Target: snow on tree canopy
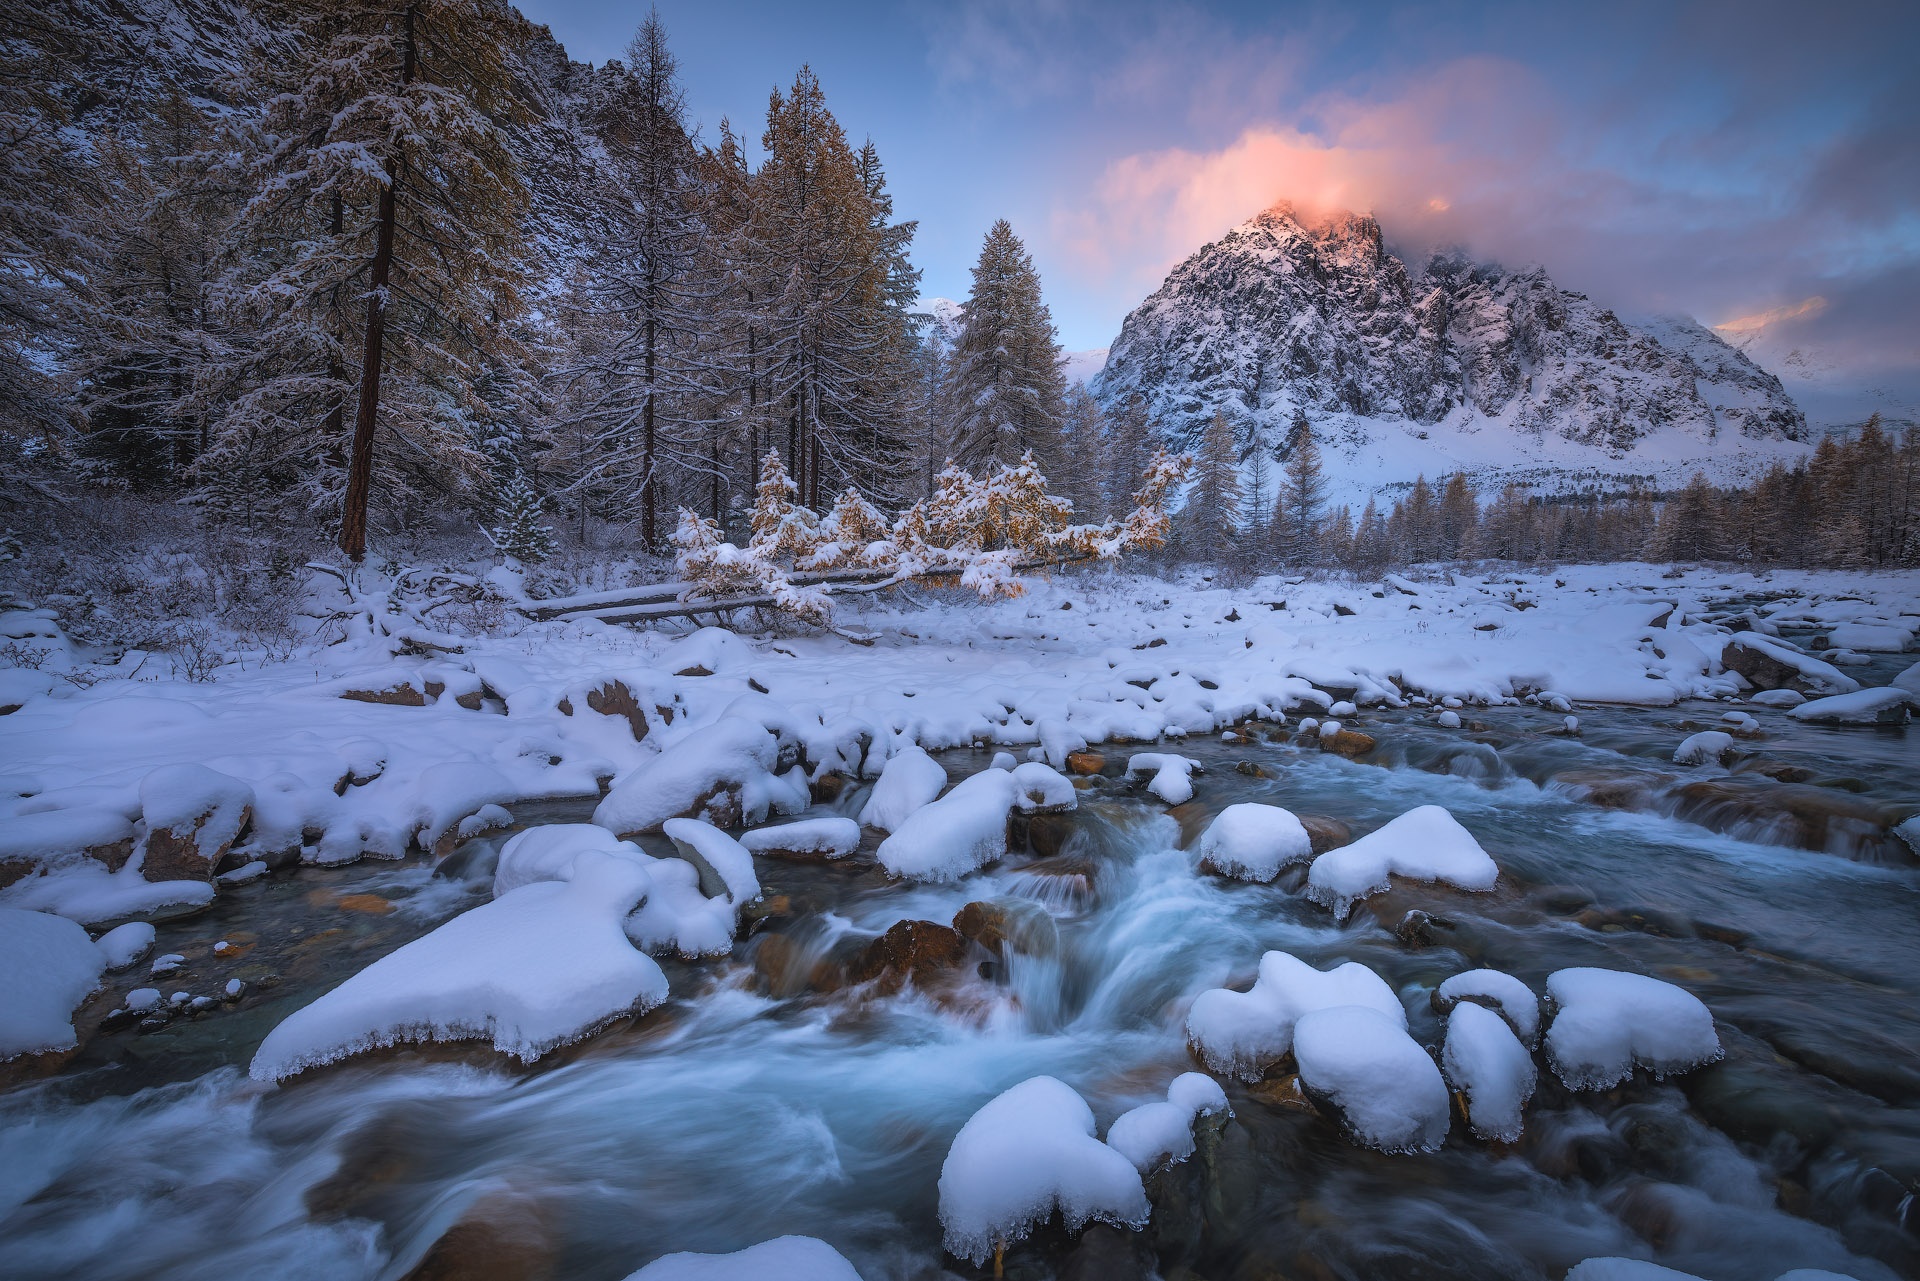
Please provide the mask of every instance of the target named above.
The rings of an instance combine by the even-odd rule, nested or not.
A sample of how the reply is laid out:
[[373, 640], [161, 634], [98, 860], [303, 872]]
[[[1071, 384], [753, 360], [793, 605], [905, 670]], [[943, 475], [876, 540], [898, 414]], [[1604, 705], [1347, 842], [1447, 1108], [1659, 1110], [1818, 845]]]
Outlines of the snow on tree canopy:
[[637, 861], [592, 850], [577, 855], [564, 881], [543, 881], [521, 886], [448, 922], [369, 966], [280, 1023], [266, 1038], [250, 1065], [254, 1080], [274, 1081], [372, 1049], [413, 1041], [489, 1040], [497, 1051], [528, 1062], [617, 1018], [653, 1008], [667, 996], [667, 980], [654, 960], [635, 950], [621, 928], [628, 913], [650, 891], [652, 877]]
[[1328, 1101], [1338, 1110], [1346, 1126], [1361, 1143], [1388, 1152], [1429, 1151], [1444, 1145], [1450, 1119], [1450, 1098], [1440, 1072], [1424, 1049], [1405, 1032], [1404, 1012], [1397, 1007], [1392, 1015], [1361, 1005], [1340, 1005], [1303, 1013], [1293, 1028], [1293, 1049], [1302, 1088], [1311, 1097]]
[[674, 817], [703, 818], [723, 826], [756, 825], [771, 813], [797, 813], [808, 805], [805, 779], [774, 775], [779, 760], [778, 741], [766, 728], [742, 717], [730, 716], [693, 731], [618, 780], [593, 813], [593, 822], [619, 835], [656, 830]]
[[1190, 1072], [1179, 1075], [1169, 1086], [1166, 1099], [1141, 1105], [1119, 1116], [1108, 1129], [1107, 1144], [1125, 1156], [1144, 1176], [1163, 1165], [1184, 1162], [1195, 1150], [1193, 1127], [1198, 1117], [1228, 1113], [1227, 1097], [1217, 1082], [1202, 1073]]
[[1006, 854], [1008, 819], [1019, 792], [1012, 773], [988, 769], [961, 781], [945, 796], [915, 811], [879, 847], [875, 856], [882, 867], [892, 876], [931, 881], [954, 881]]
[[1547, 979], [1547, 995], [1556, 1008], [1544, 1042], [1549, 1064], [1569, 1089], [1604, 1090], [1630, 1078], [1636, 1065], [1648, 1068], [1657, 1077], [1688, 1071], [1719, 1059], [1723, 1055], [1710, 1011], [1696, 996], [1672, 984], [1638, 974], [1580, 966], [1556, 971]]
[[1429, 882], [1443, 882], [1468, 891], [1491, 891], [1498, 877], [1498, 868], [1473, 837], [1443, 806], [1425, 805], [1404, 813], [1381, 828], [1351, 844], [1319, 856], [1310, 867], [1307, 894], [1312, 901], [1330, 909], [1337, 920], [1344, 921], [1356, 901], [1389, 888], [1391, 875]]
[[1145, 1226], [1150, 1209], [1138, 1170], [1126, 1156], [1096, 1138], [1094, 1114], [1078, 1093], [1055, 1077], [1039, 1076], [1017, 1084], [986, 1104], [970, 1118], [955, 1137], [939, 1178], [939, 1213], [946, 1250], [979, 1265], [997, 1245], [1019, 1241], [1058, 1212], [1068, 1231], [1076, 1231], [1093, 1218], [1131, 1229]]
[[947, 784], [946, 770], [919, 746], [909, 746], [888, 758], [859, 817], [861, 825], [891, 832], [898, 829], [912, 813], [934, 801]]
[[676, 1253], [663, 1256], [628, 1276], [627, 1281], [832, 1281], [862, 1281], [858, 1273], [847, 1259], [830, 1245], [813, 1237], [788, 1235], [727, 1254]]
[[1502, 971], [1482, 968], [1463, 972], [1444, 980], [1435, 993], [1434, 1005], [1441, 1014], [1449, 1014], [1459, 1002], [1470, 1001], [1488, 1006], [1505, 1019], [1518, 1039], [1529, 1048], [1537, 1044], [1540, 1021], [1539, 1001], [1531, 989], [1518, 979]]
[[1264, 882], [1273, 880], [1285, 866], [1312, 859], [1311, 840], [1305, 828], [1293, 813], [1279, 806], [1250, 802], [1227, 806], [1211, 823], [1194, 847], [1202, 863], [1222, 874], [1244, 880]]
[[1245, 993], [1221, 987], [1202, 992], [1188, 1012], [1187, 1039], [1210, 1069], [1256, 1082], [1266, 1067], [1293, 1051], [1295, 1023], [1309, 1011], [1337, 1006], [1356, 1005], [1368, 1007], [1405, 1026], [1405, 1011], [1394, 992], [1374, 971], [1357, 962], [1348, 962], [1328, 971], [1318, 970], [1289, 954], [1275, 949], [1263, 955], [1254, 987]]
[[81, 926], [63, 917], [36, 911], [0, 908], [0, 974], [5, 976], [6, 993], [0, 1004], [0, 1062], [27, 1053], [71, 1049], [78, 1043], [72, 1013], [98, 987], [107, 959]]
[[1010, 771], [1017, 790], [1014, 807], [1023, 813], [1055, 812], [1073, 810], [1077, 805], [1077, 796], [1071, 781], [1043, 762], [1029, 761], [1015, 766]]
[[1469, 1122], [1476, 1136], [1486, 1140], [1517, 1141], [1523, 1130], [1523, 1111], [1537, 1084], [1537, 1069], [1528, 1050], [1505, 1020], [1490, 1008], [1463, 1000], [1449, 1014], [1441, 1064], [1448, 1082], [1466, 1097]]
[[1194, 792], [1190, 774], [1203, 771], [1200, 762], [1182, 755], [1166, 753], [1140, 753], [1130, 756], [1127, 771], [1129, 775], [1152, 773], [1154, 776], [1148, 785], [1148, 791], [1170, 805], [1179, 805], [1191, 800]]

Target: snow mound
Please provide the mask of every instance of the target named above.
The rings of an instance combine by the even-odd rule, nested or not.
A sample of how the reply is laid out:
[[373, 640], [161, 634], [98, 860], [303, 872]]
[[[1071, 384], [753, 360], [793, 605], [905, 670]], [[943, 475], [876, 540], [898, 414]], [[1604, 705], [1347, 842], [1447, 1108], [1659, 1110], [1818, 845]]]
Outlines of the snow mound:
[[1092, 1218], [1125, 1227], [1142, 1227], [1150, 1213], [1139, 1171], [1127, 1157], [1096, 1138], [1094, 1113], [1073, 1089], [1052, 1076], [1038, 1076], [1011, 1087], [978, 1110], [957, 1133], [939, 1176], [939, 1213], [946, 1250], [979, 1266], [998, 1245], [1020, 1240], [1058, 1211], [1069, 1231], [1077, 1231]]
[[845, 857], [856, 849], [860, 840], [860, 825], [851, 819], [836, 816], [809, 819], [748, 831], [740, 837], [740, 844], [753, 855], [796, 855], [835, 859]]
[[1537, 1084], [1537, 1070], [1530, 1053], [1505, 1020], [1491, 1009], [1463, 1000], [1449, 1015], [1441, 1063], [1447, 1081], [1466, 1097], [1468, 1121], [1475, 1135], [1486, 1140], [1517, 1142], [1523, 1130], [1523, 1111]]
[[763, 726], [741, 716], [727, 716], [706, 727], [694, 730], [618, 780], [593, 813], [593, 822], [619, 835], [658, 830], [667, 820], [678, 817], [699, 818], [723, 827], [758, 825], [771, 813], [798, 813], [810, 803], [804, 773], [775, 774], [780, 755], [778, 739]]
[[1354, 1005], [1373, 1009], [1405, 1028], [1405, 1011], [1392, 989], [1374, 971], [1357, 962], [1348, 962], [1328, 971], [1318, 970], [1288, 953], [1275, 950], [1263, 954], [1254, 988], [1244, 993], [1218, 987], [1201, 993], [1190, 1009], [1187, 1022], [1188, 1041], [1210, 1069], [1255, 1082], [1269, 1065], [1286, 1056], [1294, 1047], [1295, 1024], [1313, 1010]]
[[1344, 921], [1356, 901], [1389, 888], [1391, 875], [1428, 882], [1443, 882], [1468, 891], [1491, 891], [1498, 877], [1498, 868], [1472, 835], [1443, 806], [1424, 805], [1400, 815], [1381, 828], [1351, 844], [1319, 856], [1310, 867], [1307, 894], [1311, 900], [1332, 910], [1337, 920]]
[[115, 971], [133, 965], [153, 946], [156, 936], [155, 926], [146, 922], [129, 922], [107, 932], [95, 941], [107, 968]]
[[1850, 693], [1861, 688], [1857, 682], [1830, 664], [1810, 656], [1784, 642], [1749, 631], [1732, 634], [1727, 641], [1728, 646], [1746, 649], [1773, 660], [1792, 670], [1815, 691], [1830, 694]]
[[1189, 1071], [1178, 1076], [1169, 1086], [1166, 1100], [1147, 1103], [1123, 1114], [1111, 1124], [1106, 1143], [1127, 1158], [1144, 1176], [1163, 1165], [1177, 1164], [1186, 1160], [1194, 1151], [1193, 1123], [1203, 1115], [1224, 1115], [1229, 1111], [1226, 1096], [1219, 1084], [1206, 1075]]
[[0, 907], [0, 975], [5, 975], [6, 997], [0, 1004], [0, 1062], [22, 1054], [73, 1049], [79, 1041], [71, 1018], [76, 1008], [99, 987], [106, 960], [81, 925], [63, 917], [41, 912]]
[[626, 857], [638, 852], [634, 845], [620, 840], [605, 828], [593, 824], [574, 823], [543, 825], [527, 829], [514, 835], [501, 847], [496, 864], [493, 888], [494, 897], [498, 898], [524, 885], [537, 882], [563, 880], [577, 857], [590, 851]]
[[1836, 725], [1898, 724], [1907, 720], [1909, 708], [1920, 696], [1897, 686], [1864, 689], [1805, 702], [1788, 710], [1789, 717], [1806, 722]]
[[1013, 774], [989, 768], [962, 781], [942, 798], [914, 811], [879, 847], [875, 856], [882, 867], [892, 876], [933, 881], [953, 881], [1005, 855], [1008, 819], [1019, 792]]
[[762, 895], [750, 852], [742, 844], [710, 824], [696, 819], [672, 819], [663, 824], [663, 831], [673, 842], [681, 857], [699, 871], [700, 892], [710, 898], [723, 896], [736, 907], [757, 901]]
[[12, 815], [0, 827], [0, 863], [22, 863], [49, 866], [82, 858], [87, 850], [131, 840], [135, 833], [133, 823], [123, 814], [107, 809], [73, 808]]
[[274, 1081], [372, 1049], [413, 1041], [490, 1040], [496, 1050], [528, 1062], [617, 1018], [657, 1006], [667, 995], [667, 980], [655, 961], [632, 948], [621, 928], [625, 917], [652, 887], [648, 870], [633, 860], [592, 850], [577, 855], [564, 880], [529, 883], [453, 919], [373, 964], [280, 1023], [266, 1038], [250, 1065], [255, 1080]]
[[1068, 811], [1077, 808], [1077, 796], [1070, 780], [1043, 762], [1029, 760], [1012, 769], [1011, 773], [1017, 789], [1014, 807], [1023, 813], [1040, 813]]
[[1535, 1046], [1538, 1040], [1540, 1020], [1539, 1001], [1531, 989], [1517, 978], [1494, 969], [1475, 969], [1451, 976], [1442, 983], [1435, 993], [1434, 1005], [1440, 1014], [1449, 1014], [1459, 1002], [1470, 1001], [1487, 1006], [1503, 1017], [1518, 1039], [1529, 1048]]
[[1850, 622], [1834, 625], [1829, 636], [1829, 644], [1832, 648], [1871, 653], [1899, 653], [1904, 651], [1914, 640], [1913, 629], [1901, 624], [1888, 622]]
[[1292, 812], [1278, 806], [1249, 802], [1227, 806], [1212, 822], [1194, 846], [1203, 865], [1228, 876], [1244, 880], [1264, 882], [1273, 880], [1285, 866], [1312, 859], [1311, 840], [1302, 823]]
[[1346, 1005], [1317, 1009], [1301, 1016], [1294, 1027], [1293, 1047], [1303, 1091], [1337, 1109], [1347, 1127], [1362, 1144], [1388, 1152], [1429, 1151], [1443, 1146], [1450, 1121], [1450, 1101], [1444, 1079], [1426, 1051], [1405, 1032], [1404, 1013], [1395, 1008], [1396, 1017], [1366, 1006]]
[[628, 1276], [627, 1281], [772, 1281], [861, 1281], [858, 1273], [847, 1259], [831, 1246], [815, 1238], [791, 1235], [775, 1238], [736, 1252], [723, 1254], [679, 1253], [665, 1255]]
[[1154, 776], [1148, 785], [1148, 791], [1170, 805], [1179, 805], [1191, 800], [1194, 792], [1191, 775], [1196, 772], [1203, 772], [1200, 762], [1178, 754], [1162, 753], [1138, 753], [1130, 757], [1127, 769], [1129, 776], [1151, 772]]
[[1559, 970], [1547, 979], [1548, 996], [1557, 1009], [1544, 1041], [1548, 1062], [1558, 1076], [1570, 1089], [1607, 1089], [1629, 1078], [1636, 1066], [1645, 1066], [1658, 1077], [1690, 1070], [1719, 1059], [1723, 1054], [1709, 1009], [1696, 997], [1673, 984], [1633, 973], [1584, 967]]
[[1795, 690], [1784, 688], [1754, 692], [1748, 700], [1757, 705], [1776, 708], [1791, 709], [1808, 701], [1804, 695]]
[[1673, 755], [1674, 762], [1683, 765], [1697, 765], [1709, 763], [1718, 763], [1736, 747], [1730, 733], [1715, 730], [1695, 733], [1682, 742]]
[[858, 819], [861, 825], [889, 832], [897, 830], [911, 814], [934, 801], [947, 784], [946, 770], [919, 746], [910, 746], [888, 758]]
[[1892, 687], [1904, 689], [1911, 693], [1920, 695], [1920, 663], [1915, 663], [1904, 670], [1889, 683]]
[[1565, 1281], [1704, 1281], [1697, 1276], [1641, 1260], [1621, 1257], [1595, 1257], [1580, 1262], [1567, 1272]]
[[225, 847], [237, 837], [255, 800], [250, 785], [198, 764], [177, 764], [151, 770], [138, 785], [141, 810], [150, 832], [164, 830], [182, 837], [197, 832], [197, 844], [202, 851]]

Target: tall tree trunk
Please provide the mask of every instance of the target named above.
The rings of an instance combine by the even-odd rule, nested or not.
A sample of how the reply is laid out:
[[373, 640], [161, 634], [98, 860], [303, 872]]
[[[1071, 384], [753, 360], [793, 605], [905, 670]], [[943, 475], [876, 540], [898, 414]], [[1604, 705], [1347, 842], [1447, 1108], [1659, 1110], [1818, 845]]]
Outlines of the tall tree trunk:
[[650, 286], [649, 313], [645, 325], [645, 367], [646, 391], [643, 406], [643, 440], [642, 444], [644, 477], [641, 490], [642, 542], [648, 552], [656, 550], [656, 493], [655, 482], [656, 460], [655, 393], [654, 382], [656, 371], [656, 334]]
[[[387, 291], [390, 279], [396, 223], [396, 191], [400, 166], [397, 155], [387, 161], [384, 186], [379, 201], [376, 245], [371, 271], [360, 395], [351, 450], [340, 534], [341, 550], [356, 564], [365, 556], [374, 428], [378, 409]], [[416, 69], [415, 8], [408, 6], [404, 19], [402, 87], [412, 84]]]

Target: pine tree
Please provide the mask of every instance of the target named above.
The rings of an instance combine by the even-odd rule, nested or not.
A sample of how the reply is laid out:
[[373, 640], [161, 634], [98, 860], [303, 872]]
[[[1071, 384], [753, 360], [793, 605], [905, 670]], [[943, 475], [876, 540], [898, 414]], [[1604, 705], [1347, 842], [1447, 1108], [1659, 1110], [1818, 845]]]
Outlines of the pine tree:
[[1105, 481], [1109, 468], [1106, 418], [1098, 402], [1082, 385], [1076, 383], [1068, 386], [1063, 405], [1062, 452], [1054, 473], [1048, 473], [1055, 491], [1072, 502], [1077, 519], [1083, 521], [1103, 519], [1108, 513], [1105, 498]]
[[1467, 559], [1477, 554], [1479, 515], [1478, 499], [1464, 473], [1456, 472], [1446, 479], [1436, 515], [1434, 554], [1437, 558], [1451, 560]]
[[1155, 433], [1148, 414], [1147, 402], [1144, 396], [1134, 392], [1109, 414], [1105, 486], [1106, 508], [1109, 513], [1119, 513], [1127, 509], [1156, 448]]
[[1217, 564], [1233, 546], [1242, 496], [1233, 430], [1224, 412], [1217, 411], [1203, 435], [1196, 459], [1182, 520], [1184, 540], [1192, 557]]
[[950, 396], [955, 415], [952, 425], [956, 458], [968, 467], [1012, 462], [1031, 449], [1044, 470], [1059, 460], [1065, 386], [1060, 352], [1049, 310], [1042, 299], [1040, 281], [1029, 254], [1004, 218], [989, 229], [975, 268], [962, 331], [954, 354]]
[[1403, 521], [1398, 555], [1406, 561], [1415, 563], [1440, 558], [1439, 513], [1429, 484], [1422, 473], [1417, 479], [1403, 504], [1396, 504], [1395, 516]]
[[487, 538], [497, 552], [510, 560], [523, 564], [536, 564], [550, 557], [553, 551], [553, 528], [545, 522], [539, 493], [524, 472], [515, 469], [497, 493], [493, 510], [493, 523], [484, 529]]
[[1285, 524], [1278, 526], [1282, 553], [1289, 563], [1302, 566], [1316, 565], [1322, 561], [1321, 536], [1327, 486], [1318, 449], [1310, 426], [1303, 413], [1296, 409], [1290, 433], [1279, 507], [1284, 513]]

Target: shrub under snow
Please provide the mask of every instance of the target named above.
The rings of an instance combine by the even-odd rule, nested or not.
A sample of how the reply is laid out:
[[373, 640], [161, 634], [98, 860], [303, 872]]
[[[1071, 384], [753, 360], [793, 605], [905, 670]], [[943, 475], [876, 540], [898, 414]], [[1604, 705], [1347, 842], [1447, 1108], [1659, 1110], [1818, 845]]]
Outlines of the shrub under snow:
[[1636, 1066], [1645, 1066], [1658, 1077], [1686, 1071], [1720, 1059], [1722, 1052], [1710, 1011], [1696, 996], [1672, 984], [1638, 974], [1595, 968], [1579, 967], [1556, 971], [1547, 980], [1548, 995], [1557, 1008], [1544, 1040], [1548, 1061], [1563, 1083], [1573, 1089], [1607, 1089], [1629, 1078]]
[[1314, 860], [1309, 873], [1307, 892], [1309, 899], [1332, 910], [1337, 920], [1345, 920], [1355, 902], [1388, 889], [1392, 875], [1428, 882], [1443, 882], [1468, 891], [1491, 891], [1498, 877], [1498, 867], [1473, 836], [1443, 806], [1424, 805], [1404, 813], [1376, 831]]
[[1215, 818], [1194, 846], [1203, 864], [1225, 875], [1248, 881], [1264, 882], [1273, 880], [1285, 866], [1312, 859], [1311, 840], [1306, 829], [1292, 812], [1277, 806], [1250, 802], [1230, 805]]
[[1357, 962], [1348, 962], [1329, 971], [1318, 970], [1288, 953], [1275, 950], [1263, 955], [1254, 987], [1245, 993], [1221, 987], [1203, 992], [1194, 1002], [1187, 1019], [1188, 1039], [1210, 1069], [1255, 1082], [1267, 1066], [1293, 1050], [1296, 1021], [1313, 1010], [1351, 1005], [1368, 1006], [1405, 1028], [1405, 1011], [1390, 987], [1372, 970]]

